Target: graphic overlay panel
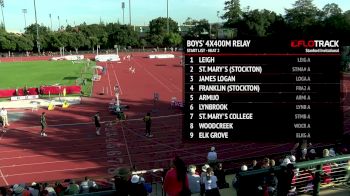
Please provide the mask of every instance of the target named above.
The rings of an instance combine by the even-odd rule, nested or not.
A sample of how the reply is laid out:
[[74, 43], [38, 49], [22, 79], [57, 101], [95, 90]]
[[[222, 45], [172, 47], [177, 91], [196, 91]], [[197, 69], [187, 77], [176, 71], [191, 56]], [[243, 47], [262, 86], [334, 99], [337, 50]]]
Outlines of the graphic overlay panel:
[[228, 140], [237, 141], [244, 140], [267, 141], [286, 141], [298, 139], [311, 139], [315, 141], [326, 141], [338, 139], [342, 132], [342, 115], [340, 107], [340, 40], [334, 40], [201, 40], [190, 40], [185, 41], [185, 67], [184, 71], [185, 119], [183, 126], [183, 138], [191, 140]]

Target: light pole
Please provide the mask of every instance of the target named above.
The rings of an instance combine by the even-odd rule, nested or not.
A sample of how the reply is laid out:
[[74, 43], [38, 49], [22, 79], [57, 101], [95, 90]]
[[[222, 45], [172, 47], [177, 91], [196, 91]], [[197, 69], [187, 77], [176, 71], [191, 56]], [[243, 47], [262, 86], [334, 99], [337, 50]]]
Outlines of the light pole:
[[219, 17], [220, 14], [220, 11], [217, 11], [218, 23], [219, 26], [220, 15]]
[[169, 5], [168, 7], [168, 0], [167, 1], [167, 33], [169, 33], [169, 22], [168, 9]]
[[36, 5], [36, 4], [35, 0], [34, 1], [34, 5], [35, 15], [36, 26], [36, 30], [37, 36], [36, 34], [37, 43], [38, 53], [40, 56], [40, 49], [39, 34], [39, 27], [37, 21]]
[[52, 26], [52, 17], [51, 12], [49, 15], [51, 27], [51, 31], [53, 31]]
[[124, 19], [124, 14], [125, 2], [122, 2], [122, 6], [123, 16], [123, 24], [125, 24]]
[[5, 25], [4, 16], [3, 12], [4, 4], [4, 0], [0, 0], [0, 4], [2, 13], [3, 25], [4, 30], [6, 30]]
[[24, 24], [25, 22], [24, 30], [26, 27], [26, 17], [27, 9], [22, 9], [22, 13], [24, 14]]
[[58, 20], [59, 24], [58, 29], [59, 31], [61, 27], [60, 22], [60, 17], [58, 15]]
[[130, 1], [132, 0], [129, 0], [129, 24], [131, 27], [131, 2]]
[[217, 38], [219, 38], [219, 34], [220, 22], [220, 11], [217, 11], [218, 22], [217, 29]]

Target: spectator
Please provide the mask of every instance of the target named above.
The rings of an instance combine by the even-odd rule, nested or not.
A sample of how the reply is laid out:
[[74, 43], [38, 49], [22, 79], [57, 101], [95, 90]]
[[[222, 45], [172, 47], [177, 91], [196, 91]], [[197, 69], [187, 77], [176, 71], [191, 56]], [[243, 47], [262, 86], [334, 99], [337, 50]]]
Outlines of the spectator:
[[265, 182], [267, 187], [267, 189], [269, 196], [277, 196], [277, 192], [278, 180], [276, 176], [275, 177], [275, 172], [273, 168], [271, 168], [269, 172], [269, 175], [265, 178]]
[[191, 194], [189, 189], [188, 180], [186, 173], [186, 167], [184, 162], [179, 157], [175, 157], [173, 161], [173, 168], [168, 171], [165, 177], [164, 184], [163, 186], [165, 191], [168, 195], [169, 196], [185, 195], [189, 195]]
[[66, 194], [71, 195], [79, 194], [80, 190], [79, 186], [76, 184], [74, 180], [70, 180], [69, 185], [65, 191]]
[[228, 188], [229, 186], [229, 185], [226, 181], [225, 175], [225, 171], [223, 170], [222, 163], [219, 163], [216, 170], [215, 169], [214, 173], [218, 180], [217, 184], [219, 189]]
[[[294, 176], [294, 165], [289, 163], [290, 164], [284, 165], [284, 163], [281, 167], [281, 171], [280, 174], [278, 178], [279, 179], [278, 188], [278, 195], [280, 196], [284, 196], [288, 195], [292, 192], [294, 192], [294, 188], [292, 188], [292, 183]], [[289, 158], [286, 162], [290, 161]]]
[[266, 157], [263, 159], [263, 160], [261, 168], [269, 168], [270, 167], [269, 162], [270, 164], [270, 159]]
[[115, 186], [117, 193], [118, 191], [118, 196], [128, 196], [128, 189], [130, 185], [130, 180], [129, 182], [130, 177], [130, 173], [129, 169], [125, 168], [121, 167], [123, 168], [118, 168], [117, 171], [116, 175], [114, 176], [115, 182]]
[[0, 187], [0, 196], [6, 196], [6, 193], [7, 191], [5, 187]]
[[205, 196], [220, 196], [220, 193], [217, 184], [217, 178], [214, 174], [213, 170], [211, 167], [207, 169], [207, 176], [202, 179], [204, 181], [205, 187]]
[[80, 193], [89, 193], [90, 189], [92, 184], [91, 184], [89, 179], [87, 178], [89, 177], [85, 177], [84, 181], [81, 182], [80, 187]]
[[291, 163], [291, 164], [295, 164], [296, 162], [296, 157], [294, 155], [290, 155], [289, 158], [289, 159]]
[[56, 196], [56, 193], [53, 187], [49, 186], [48, 183], [44, 183], [43, 187], [45, 191], [46, 189], [48, 191], [48, 195], [51, 196]]
[[194, 165], [190, 165], [188, 170], [188, 174], [186, 175], [188, 175], [189, 187], [191, 191], [192, 195], [194, 193], [199, 193], [200, 191], [200, 177], [197, 173], [196, 175], [196, 166]]
[[[332, 178], [331, 177], [332, 173], [332, 169], [331, 164], [326, 164], [322, 165], [322, 170], [321, 174], [323, 178], [322, 182], [326, 184], [328, 184], [332, 182]], [[330, 151], [328, 149], [324, 149], [323, 152], [323, 157], [326, 158], [330, 156]]]
[[333, 148], [330, 148], [329, 151], [329, 156], [332, 157], [336, 156], [336, 154]]
[[348, 160], [348, 163], [346, 167], [346, 171], [347, 173], [345, 177], [345, 183], [349, 185], [350, 185], [350, 160]]
[[94, 192], [98, 191], [99, 188], [97, 184], [94, 180], [90, 179], [88, 179], [89, 192]]
[[244, 172], [248, 170], [248, 167], [246, 165], [242, 165], [241, 168], [240, 172], [239, 173], [234, 176], [233, 178], [232, 185], [236, 190], [238, 193], [239, 187], [239, 181], [240, 175], [239, 175], [241, 171], [242, 172]]
[[257, 160], [253, 160], [252, 163], [253, 164], [249, 167], [249, 171], [250, 170], [258, 169], [257, 162], [258, 164]]
[[276, 164], [274, 159], [270, 159], [269, 166], [271, 167], [275, 167]]
[[308, 156], [309, 160], [313, 160], [316, 159], [317, 155], [315, 149], [311, 149], [309, 152]]
[[130, 187], [129, 190], [129, 195], [132, 196], [147, 196], [148, 194], [146, 189], [144, 185], [144, 179], [141, 177], [137, 175], [133, 175], [130, 181], [131, 181]]
[[30, 191], [26, 189], [25, 188], [25, 184], [15, 184], [13, 187], [13, 195], [16, 196], [30, 196]]
[[54, 190], [55, 188], [55, 191], [58, 196], [63, 196], [65, 192], [65, 188], [66, 189], [60, 182], [56, 182], [55, 185]]
[[27, 189], [30, 191], [30, 192], [32, 196], [39, 196], [40, 194], [39, 188], [40, 190], [39, 184], [38, 184], [35, 182], [34, 182], [30, 185], [32, 186]]
[[49, 192], [47, 190], [43, 190], [41, 195], [44, 196], [49, 196]]
[[285, 167], [290, 164], [291, 164], [291, 162], [289, 158], [287, 157], [286, 157], [281, 164], [281, 166], [285, 166]]
[[202, 172], [200, 176], [201, 177], [200, 180], [200, 195], [203, 196], [205, 192], [205, 185], [203, 180], [204, 179], [202, 178], [207, 176], [207, 172], [206, 174], [208, 168], [211, 167], [207, 164], [206, 164], [202, 166]]
[[212, 167], [216, 164], [217, 160], [217, 154], [215, 150], [215, 147], [211, 147], [210, 153], [209, 151], [207, 156], [208, 162], [208, 164]]
[[10, 124], [8, 122], [8, 114], [7, 110], [3, 107], [0, 112], [0, 114], [2, 121], [1, 120], [2, 124], [3, 129], [4, 128], [8, 126], [10, 126]]

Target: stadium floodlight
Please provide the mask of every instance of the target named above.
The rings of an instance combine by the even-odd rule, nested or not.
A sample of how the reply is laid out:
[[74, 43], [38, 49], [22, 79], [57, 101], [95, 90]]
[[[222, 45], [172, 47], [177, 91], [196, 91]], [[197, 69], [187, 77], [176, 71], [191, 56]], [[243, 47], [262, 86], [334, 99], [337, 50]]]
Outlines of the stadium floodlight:
[[130, 1], [132, 0], [129, 0], [129, 24], [131, 27], [131, 2]]
[[52, 17], [51, 12], [49, 15], [51, 27], [51, 31], [53, 31], [52, 26]]
[[219, 25], [220, 21], [220, 11], [217, 11], [218, 23]]
[[58, 15], [58, 19], [59, 25], [58, 29], [59, 31], [61, 27], [60, 22], [60, 17]]
[[38, 54], [40, 54], [40, 49], [39, 34], [39, 26], [37, 22], [37, 15], [36, 8], [36, 4], [35, 0], [34, 1], [34, 5], [35, 15], [36, 26], [36, 30], [37, 36], [36, 37], [37, 41], [36, 39], [37, 42]]
[[24, 25], [25, 23], [24, 30], [26, 27], [26, 17], [27, 9], [22, 9], [22, 13], [24, 14]]
[[169, 5], [168, 0], [167, 0], [167, 33], [169, 33], [169, 19], [168, 10], [169, 6], [168, 5]]
[[125, 2], [122, 2], [122, 6], [123, 16], [123, 24], [125, 24], [124, 19], [124, 14]]
[[6, 30], [5, 25], [4, 15], [3, 12], [4, 4], [4, 0], [0, 0], [0, 4], [2, 13], [3, 25], [4, 30]]

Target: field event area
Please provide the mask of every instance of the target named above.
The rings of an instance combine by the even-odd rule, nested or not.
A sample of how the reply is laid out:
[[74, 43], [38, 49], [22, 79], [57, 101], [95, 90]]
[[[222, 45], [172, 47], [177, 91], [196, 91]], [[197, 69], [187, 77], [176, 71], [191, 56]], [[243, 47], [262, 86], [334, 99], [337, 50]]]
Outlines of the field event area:
[[62, 85], [60, 86], [78, 85], [82, 84], [85, 79], [86, 84], [82, 87], [83, 91], [91, 91], [92, 80], [91, 79], [95, 70], [93, 67], [95, 66], [95, 62], [89, 62], [85, 60], [80, 61], [43, 61], [9, 62], [1, 62], [0, 65], [1, 72], [0, 73], [0, 89], [14, 89], [27, 87], [28, 88], [34, 87], [38, 88], [41, 86]]

